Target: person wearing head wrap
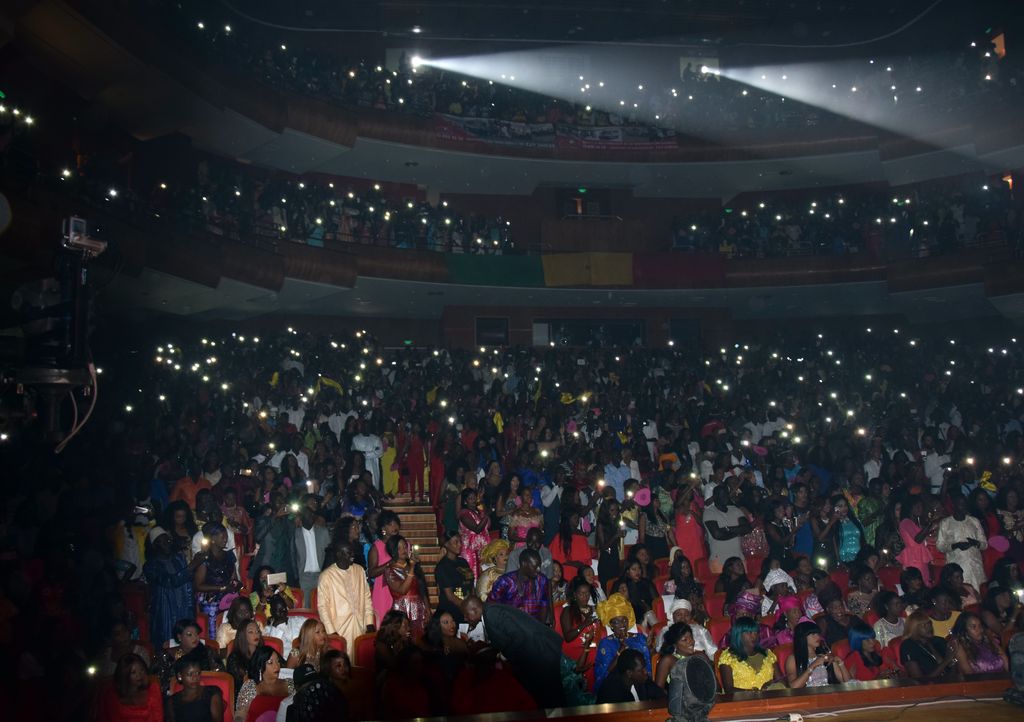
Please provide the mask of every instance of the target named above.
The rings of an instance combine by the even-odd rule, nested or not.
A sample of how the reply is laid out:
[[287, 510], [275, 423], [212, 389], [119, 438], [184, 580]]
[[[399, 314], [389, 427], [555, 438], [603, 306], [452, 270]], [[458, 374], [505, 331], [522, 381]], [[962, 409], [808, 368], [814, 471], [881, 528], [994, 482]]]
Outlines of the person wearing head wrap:
[[757, 593], [755, 589], [748, 588], [739, 594], [728, 610], [728, 615], [734, 621], [741, 617], [747, 617], [757, 620], [760, 615], [762, 600], [762, 596]]
[[768, 616], [776, 612], [778, 608], [778, 600], [784, 595], [797, 592], [795, 583], [791, 576], [782, 569], [774, 569], [767, 574], [763, 583], [765, 595], [761, 603], [761, 616]]
[[187, 564], [182, 554], [174, 552], [172, 537], [164, 528], [158, 526], [149, 530], [146, 561], [143, 567], [143, 574], [149, 586], [150, 606], [150, 638], [156, 646], [172, 638], [175, 623], [180, 619], [195, 619], [195, 605], [192, 588], [193, 573], [206, 559], [206, 553], [202, 552], [193, 557], [191, 564]]
[[598, 645], [595, 663], [595, 691], [599, 690], [601, 685], [608, 676], [622, 652], [628, 649], [634, 649], [643, 656], [648, 674], [651, 675], [651, 659], [646, 638], [638, 632], [633, 607], [627, 598], [617, 592], [609, 596], [606, 601], [597, 603], [597, 614], [601, 622], [606, 627], [608, 634]]
[[713, 659], [718, 650], [718, 646], [714, 643], [708, 629], [692, 618], [692, 605], [688, 600], [676, 598], [670, 606], [668, 611], [669, 623], [659, 632], [654, 649], [660, 649], [664, 641], [664, 637], [669, 625], [677, 623], [684, 623], [690, 626], [694, 640], [694, 648], [696, 652], [704, 652], [708, 659]]
[[496, 539], [487, 544], [481, 551], [479, 556], [482, 566], [482, 570], [477, 581], [476, 592], [480, 598], [486, 600], [496, 579], [505, 573], [511, 549], [509, 542], [503, 539]]
[[777, 609], [775, 621], [770, 627], [766, 624], [760, 626], [760, 643], [762, 648], [766, 649], [793, 642], [793, 634], [797, 625], [802, 622], [811, 621], [806, 615], [798, 597], [788, 593], [779, 597], [777, 601]]

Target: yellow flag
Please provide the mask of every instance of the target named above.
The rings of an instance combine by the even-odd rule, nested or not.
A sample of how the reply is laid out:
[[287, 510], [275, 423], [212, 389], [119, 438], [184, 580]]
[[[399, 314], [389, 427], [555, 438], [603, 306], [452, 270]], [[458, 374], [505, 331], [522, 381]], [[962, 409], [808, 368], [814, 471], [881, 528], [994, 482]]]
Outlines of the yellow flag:
[[270, 379], [270, 383], [271, 387], [276, 387], [279, 382], [279, 372], [275, 371]]
[[503, 421], [503, 417], [500, 411], [494, 413], [493, 419], [492, 419], [499, 434], [503, 432], [503, 427], [504, 423]]
[[340, 383], [328, 377], [322, 376], [318, 378], [316, 389], [317, 393], [319, 393], [322, 387], [330, 387], [336, 389], [339, 394], [344, 394], [343, 389]]
[[429, 406], [435, 403], [437, 396], [438, 387], [436, 386], [427, 392], [426, 397], [426, 402]]
[[567, 392], [563, 392], [560, 396], [560, 402], [564, 405], [569, 405], [574, 403], [576, 399], [571, 393]]

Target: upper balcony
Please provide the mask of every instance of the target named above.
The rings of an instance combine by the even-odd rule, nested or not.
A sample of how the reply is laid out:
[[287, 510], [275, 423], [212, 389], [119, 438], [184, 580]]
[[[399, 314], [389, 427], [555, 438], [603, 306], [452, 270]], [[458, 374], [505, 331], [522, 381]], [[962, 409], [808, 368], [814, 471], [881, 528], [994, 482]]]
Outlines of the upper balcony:
[[206, 5], [114, 2], [41, 0], [11, 12], [16, 39], [141, 139], [182, 131], [199, 147], [254, 164], [301, 172], [319, 172], [416, 184], [438, 192], [530, 195], [542, 186], [624, 187], [638, 197], [698, 197], [727, 199], [744, 192], [877, 182], [895, 185], [964, 172], [1002, 170], [1024, 165], [1024, 146], [1012, 111], [1021, 101], [1011, 82], [1015, 70], [995, 57], [957, 64], [942, 83], [943, 66], [920, 69], [913, 59], [892, 69], [904, 84], [925, 76], [925, 85], [908, 86], [906, 95], [881, 119], [856, 114], [855, 105], [877, 100], [891, 78], [884, 68], [860, 69], [864, 83], [830, 111], [790, 96], [784, 101], [773, 91], [719, 79], [689, 76], [673, 89], [659, 81], [660, 100], [652, 88], [633, 88], [620, 99], [622, 112], [561, 101], [559, 105], [479, 77], [417, 73], [397, 62], [398, 40], [388, 64], [345, 63], [321, 41], [283, 30], [268, 31], [236, 19], [226, 24]]

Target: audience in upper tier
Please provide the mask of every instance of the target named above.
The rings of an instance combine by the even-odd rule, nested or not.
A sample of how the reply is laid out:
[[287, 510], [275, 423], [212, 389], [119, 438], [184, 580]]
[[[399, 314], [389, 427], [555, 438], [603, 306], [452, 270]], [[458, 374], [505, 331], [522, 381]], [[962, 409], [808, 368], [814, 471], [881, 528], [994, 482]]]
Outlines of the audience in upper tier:
[[[873, 107], [895, 119], [954, 116], [967, 106], [982, 107], [1019, 91], [1021, 72], [1011, 53], [1002, 55], [990, 37], [973, 38], [965, 34], [958, 49], [907, 54], [883, 62], [864, 57], [860, 69], [839, 71], [844, 87], [837, 89], [834, 78], [806, 72], [799, 61], [778, 71], [789, 85], [777, 86], [779, 94], [760, 89], [757, 82], [734, 82], [704, 69], [698, 61], [640, 65], [646, 70], [624, 87], [605, 86], [599, 59], [589, 74], [581, 77], [577, 71], [551, 69], [549, 81], [561, 91], [546, 95], [517, 85], [513, 68], [494, 67], [490, 77], [480, 77], [413, 63], [414, 55], [406, 53], [385, 68], [381, 61], [349, 59], [318, 49], [310, 43], [282, 43], [279, 36], [268, 37], [264, 28], [227, 13], [220, 22], [211, 8], [198, 0], [160, 4], [165, 10], [161, 32], [172, 28], [194, 53], [215, 63], [225, 63], [263, 83], [345, 105], [419, 115], [439, 113], [468, 118], [495, 119], [522, 124], [629, 127], [639, 130], [639, 137], [661, 138], [663, 129], [743, 132], [779, 128], [799, 130], [817, 126], [837, 126], [848, 121], [842, 111], [830, 112], [843, 98]], [[817, 85], [825, 103], [802, 102], [798, 92], [782, 97], [788, 86], [805, 91]], [[621, 70], [605, 63], [605, 70], [622, 84]], [[516, 134], [529, 140], [532, 128], [520, 126]]]
[[[360, 718], [457, 713], [483, 703], [464, 684], [469, 670], [509, 685], [507, 670], [494, 665], [507, 640], [489, 635], [488, 612], [509, 605], [558, 632], [566, 700], [659, 699], [677, 660], [700, 654], [713, 664], [724, 691], [850, 684], [879, 678], [936, 679], [1007, 672], [1006, 646], [1022, 620], [1020, 505], [1024, 451], [1024, 397], [1016, 368], [1024, 359], [1018, 340], [917, 336], [905, 328], [848, 328], [837, 337], [791, 335], [711, 349], [385, 349], [364, 331], [332, 337], [299, 333], [160, 341], [153, 351], [104, 361], [102, 379], [133, 379], [107, 388], [109, 421], [92, 430], [104, 450], [122, 450], [76, 484], [51, 481], [6, 499], [7, 510], [53, 508], [60, 534], [79, 534], [100, 563], [128, 579], [136, 562], [145, 572], [120, 590], [97, 576], [98, 600], [61, 596], [54, 585], [68, 572], [48, 558], [31, 597], [7, 591], [17, 619], [61, 620], [69, 607], [96, 609], [78, 625], [81, 649], [94, 649], [95, 671], [118, 677], [101, 700], [115, 720], [155, 714], [145, 671], [158, 675], [165, 705], [210, 713], [219, 699], [240, 720], [248, 706], [287, 701], [296, 714], [310, 684]], [[418, 486], [423, 473], [424, 500], [396, 514], [389, 504]], [[356, 657], [350, 674], [323, 662], [338, 648]], [[29, 643], [20, 662], [26, 670], [49, 659]], [[201, 684], [223, 684], [220, 698], [184, 678], [199, 673]], [[416, 550], [408, 536], [426, 533], [438, 543]], [[197, 515], [204, 522], [195, 548], [189, 530]], [[125, 535], [116, 545], [99, 531], [106, 526]], [[11, 535], [6, 546], [15, 555], [25, 542]], [[279, 542], [261, 520], [282, 524]], [[38, 610], [20, 605], [27, 597], [44, 600]], [[90, 522], [74, 524], [70, 504]], [[155, 650], [149, 668], [137, 650]]]

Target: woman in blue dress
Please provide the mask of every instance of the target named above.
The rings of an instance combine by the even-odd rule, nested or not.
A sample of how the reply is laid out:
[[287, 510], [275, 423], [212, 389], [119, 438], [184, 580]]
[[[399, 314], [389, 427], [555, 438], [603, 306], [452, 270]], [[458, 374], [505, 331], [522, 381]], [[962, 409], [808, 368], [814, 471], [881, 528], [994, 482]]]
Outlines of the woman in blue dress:
[[151, 604], [150, 617], [150, 638], [157, 647], [172, 637], [175, 623], [181, 619], [195, 618], [195, 604], [192, 588], [193, 573], [206, 559], [206, 552], [200, 552], [193, 557], [191, 564], [186, 564], [183, 554], [174, 551], [172, 537], [164, 528], [157, 526], [149, 531], [149, 549], [143, 571], [150, 589]]
[[614, 667], [621, 653], [626, 649], [633, 649], [643, 656], [648, 675], [651, 675], [651, 658], [646, 637], [638, 632], [633, 607], [627, 598], [618, 593], [610, 595], [606, 601], [597, 604], [597, 613], [600, 620], [611, 632], [598, 645], [595, 664], [595, 692], [599, 689]]

